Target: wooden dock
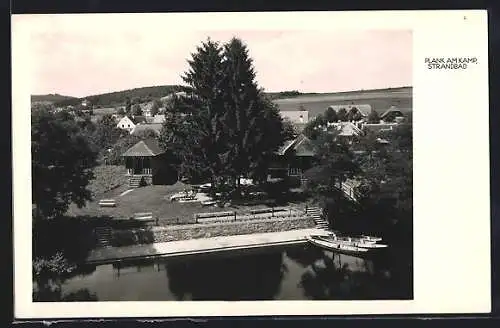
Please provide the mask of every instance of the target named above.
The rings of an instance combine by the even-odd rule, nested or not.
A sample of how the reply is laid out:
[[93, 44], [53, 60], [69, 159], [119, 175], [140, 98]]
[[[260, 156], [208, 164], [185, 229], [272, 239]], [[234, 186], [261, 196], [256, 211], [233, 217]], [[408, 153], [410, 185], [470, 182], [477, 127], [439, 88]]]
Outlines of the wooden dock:
[[299, 244], [307, 242], [305, 237], [312, 234], [327, 234], [325, 230], [313, 228], [311, 229], [303, 229], [277, 232], [227, 236], [158, 243], [120, 247], [111, 247], [93, 250], [87, 259], [87, 263], [92, 264], [102, 264], [116, 262], [129, 259], [166, 258], [206, 254], [211, 254], [249, 249], [254, 249]]

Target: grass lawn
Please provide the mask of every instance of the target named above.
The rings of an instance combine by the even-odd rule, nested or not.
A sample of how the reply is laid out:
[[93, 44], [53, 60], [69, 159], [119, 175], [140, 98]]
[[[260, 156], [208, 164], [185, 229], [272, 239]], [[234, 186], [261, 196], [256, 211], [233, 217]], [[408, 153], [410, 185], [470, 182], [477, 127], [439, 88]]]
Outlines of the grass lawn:
[[[149, 186], [138, 188], [122, 196], [118, 196], [128, 188], [124, 186], [115, 189], [100, 195], [93, 202], [88, 203], [86, 207], [79, 209], [72, 205], [67, 215], [74, 216], [109, 216], [115, 218], [128, 218], [139, 212], [152, 212], [154, 217], [159, 217], [159, 225], [166, 225], [174, 223], [184, 224], [185, 223], [194, 223], [194, 214], [202, 212], [237, 211], [247, 211], [252, 209], [269, 207], [264, 204], [246, 206], [230, 206], [225, 208], [213, 207], [215, 206], [203, 207], [199, 202], [191, 203], [187, 203], [171, 202], [169, 199], [172, 194], [189, 188], [190, 186], [179, 182], [173, 185]], [[105, 198], [112, 198], [116, 200], [117, 206], [113, 208], [102, 208], [98, 206], [98, 201]], [[298, 201], [292, 205], [296, 205], [306, 204]]]

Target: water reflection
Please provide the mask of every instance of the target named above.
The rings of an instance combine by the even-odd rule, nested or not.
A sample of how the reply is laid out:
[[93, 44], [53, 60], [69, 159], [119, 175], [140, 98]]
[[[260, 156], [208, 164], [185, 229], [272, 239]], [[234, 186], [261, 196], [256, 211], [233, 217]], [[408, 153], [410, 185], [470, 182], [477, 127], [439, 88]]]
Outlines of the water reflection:
[[213, 259], [200, 259], [187, 262], [180, 260], [168, 262], [165, 265], [169, 288], [178, 300], [272, 300], [279, 293], [282, 280], [286, 271], [286, 267], [283, 262], [283, 255], [282, 250], [269, 253], [245, 255], [237, 257], [221, 257]]
[[[297, 248], [292, 251], [287, 251], [287, 255], [293, 260], [304, 265], [305, 271], [301, 277], [299, 285], [309, 299], [322, 300], [359, 300], [382, 299], [410, 299], [412, 294], [410, 277], [406, 271], [395, 271], [404, 267], [401, 263], [392, 266], [392, 270], [387, 265], [387, 258], [361, 258], [319, 250], [313, 251], [310, 246], [302, 248]], [[390, 259], [396, 261], [400, 260], [395, 258]]]
[[96, 269], [88, 268], [88, 273], [81, 273], [62, 282], [63, 291], [56, 296], [44, 295], [60, 301], [76, 299], [83, 300], [115, 301], [220, 300], [234, 301], [241, 300], [345, 300], [378, 299], [410, 299], [412, 295], [411, 267], [409, 267], [395, 257], [379, 260], [364, 259], [328, 252], [312, 246], [297, 246], [284, 249], [271, 249], [248, 251], [239, 254], [229, 253], [222, 255], [200, 255], [187, 258], [128, 261], [107, 265], [100, 265]]

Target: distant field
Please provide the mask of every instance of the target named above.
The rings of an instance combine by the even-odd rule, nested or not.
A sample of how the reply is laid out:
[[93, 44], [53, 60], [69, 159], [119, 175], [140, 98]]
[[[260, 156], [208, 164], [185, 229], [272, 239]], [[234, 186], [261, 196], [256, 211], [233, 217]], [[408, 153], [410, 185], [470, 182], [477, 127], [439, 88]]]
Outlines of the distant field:
[[113, 107], [110, 107], [106, 108], [95, 108], [93, 109], [94, 115], [104, 115], [108, 114], [111, 115], [116, 113], [116, 109]]
[[300, 110], [301, 105], [309, 112], [309, 118], [313, 118], [319, 114], [324, 113], [330, 105], [353, 104], [370, 104], [372, 108], [380, 113], [384, 111], [393, 105], [397, 107], [404, 112], [412, 111], [412, 93], [411, 89], [398, 90], [385, 92], [379, 91], [369, 91], [365, 92], [361, 91], [354, 93], [341, 93], [305, 95], [296, 97], [274, 100], [273, 102], [278, 105], [280, 110], [291, 111]]

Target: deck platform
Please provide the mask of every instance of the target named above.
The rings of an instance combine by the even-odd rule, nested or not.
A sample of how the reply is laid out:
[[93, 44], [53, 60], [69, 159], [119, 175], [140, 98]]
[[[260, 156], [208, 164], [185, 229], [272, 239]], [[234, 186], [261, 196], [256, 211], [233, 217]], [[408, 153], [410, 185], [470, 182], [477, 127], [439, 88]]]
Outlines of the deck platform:
[[312, 228], [277, 232], [226, 236], [178, 241], [119, 247], [111, 247], [93, 250], [87, 259], [87, 263], [92, 264], [101, 264], [119, 261], [119, 260], [145, 258], [158, 257], [173, 257], [234, 251], [238, 250], [298, 244], [306, 242], [306, 236], [313, 234], [326, 234], [327, 232], [321, 229]]

